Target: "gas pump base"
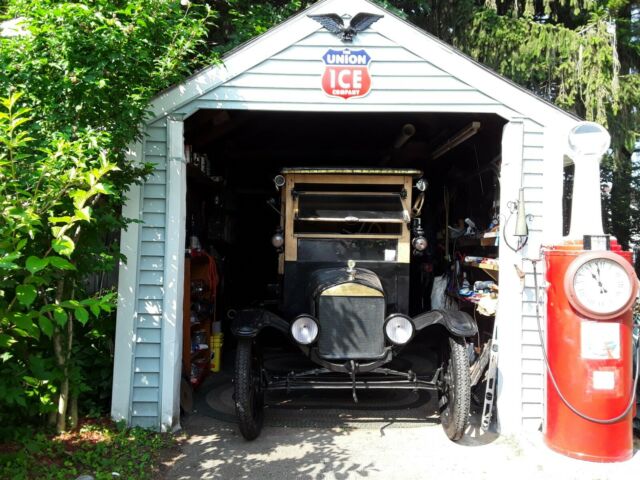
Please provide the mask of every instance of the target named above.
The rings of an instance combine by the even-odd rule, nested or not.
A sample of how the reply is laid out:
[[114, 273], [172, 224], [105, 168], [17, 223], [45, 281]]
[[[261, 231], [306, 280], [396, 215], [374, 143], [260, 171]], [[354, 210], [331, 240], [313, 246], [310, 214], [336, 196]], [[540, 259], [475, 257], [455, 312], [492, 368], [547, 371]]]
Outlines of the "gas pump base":
[[[547, 248], [544, 252], [547, 284], [547, 352], [548, 362], [546, 396], [546, 412], [543, 433], [545, 444], [553, 450], [569, 457], [596, 462], [615, 462], [629, 460], [633, 454], [632, 424], [635, 413], [632, 408], [625, 416], [615, 423], [596, 422], [592, 419], [605, 420], [614, 419], [625, 411], [629, 404], [633, 381], [632, 312], [630, 307], [605, 320], [595, 318], [573, 307], [566, 288], [566, 277], [572, 270], [571, 264], [585, 252], [596, 256], [596, 251], [585, 251], [581, 240]], [[627, 262], [631, 263], [631, 253], [623, 251], [616, 241], [612, 239], [609, 256], [614, 252]], [[637, 292], [637, 280], [634, 275], [633, 291]], [[557, 386], [553, 384], [549, 370], [555, 379]], [[580, 415], [568, 407], [565, 401], [571, 405]], [[598, 288], [605, 288], [600, 283]]]

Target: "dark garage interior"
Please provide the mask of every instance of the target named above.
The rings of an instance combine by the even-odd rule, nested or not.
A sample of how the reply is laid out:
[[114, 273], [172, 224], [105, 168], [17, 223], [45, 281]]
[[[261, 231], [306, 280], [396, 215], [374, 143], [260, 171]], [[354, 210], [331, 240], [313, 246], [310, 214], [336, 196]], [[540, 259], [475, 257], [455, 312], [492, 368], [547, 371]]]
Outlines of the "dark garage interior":
[[[279, 223], [279, 194], [273, 179], [283, 167], [367, 167], [420, 169], [428, 183], [421, 215], [428, 246], [424, 253], [411, 259], [412, 290], [409, 295], [412, 314], [431, 309], [431, 296], [435, 278], [447, 274], [447, 296], [451, 303], [475, 316], [481, 333], [469, 348], [470, 361], [477, 359], [493, 328], [493, 315], [479, 315], [473, 303], [456, 294], [468, 282], [497, 280], [497, 273], [463, 267], [462, 256], [497, 258], [497, 243], [477, 242], [478, 234], [487, 230], [499, 219], [499, 177], [502, 129], [506, 121], [494, 114], [448, 113], [340, 113], [201, 110], [185, 121], [185, 150], [188, 166], [186, 236], [188, 249], [206, 252], [215, 272], [198, 270], [197, 259], [192, 256], [194, 276], [185, 279], [185, 291], [190, 290], [189, 314], [185, 316], [184, 348], [191, 351], [183, 363], [185, 380], [198, 391], [207, 392], [233, 369], [234, 339], [228, 328], [237, 310], [250, 307], [278, 308], [278, 253], [270, 241]], [[274, 352], [272, 358], [283, 369], [304, 368], [304, 362], [291, 360], [296, 348], [276, 333], [266, 336], [267, 349]], [[213, 347], [206, 339], [213, 331], [223, 333], [222, 374], [210, 374], [209, 361]], [[362, 401], [405, 405], [410, 392], [381, 393], [366, 392]], [[351, 391], [322, 392], [328, 403], [351, 402]], [[406, 354], [393, 361], [410, 362], [420, 357], [421, 340], [407, 347]], [[201, 302], [202, 292], [194, 292], [194, 278], [196, 290], [204, 288], [207, 302]], [[419, 361], [412, 366], [419, 372]], [[432, 361], [423, 354], [422, 361]]]

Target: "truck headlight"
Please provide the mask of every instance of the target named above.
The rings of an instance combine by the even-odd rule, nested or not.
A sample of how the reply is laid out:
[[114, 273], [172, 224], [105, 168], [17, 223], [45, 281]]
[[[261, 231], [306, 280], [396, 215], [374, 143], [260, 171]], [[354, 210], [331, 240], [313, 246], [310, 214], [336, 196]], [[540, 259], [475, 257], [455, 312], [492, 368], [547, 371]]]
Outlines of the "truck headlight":
[[427, 239], [423, 236], [416, 236], [412, 241], [412, 245], [415, 250], [419, 251], [423, 251], [427, 248], [428, 244]]
[[272, 236], [271, 240], [272, 246], [278, 249], [281, 248], [284, 244], [284, 236], [279, 231]]
[[310, 345], [317, 339], [319, 331], [318, 323], [314, 318], [308, 315], [301, 315], [293, 321], [290, 328], [291, 334], [295, 341], [302, 345]]
[[415, 329], [413, 323], [410, 318], [400, 314], [394, 314], [388, 317], [384, 325], [384, 329], [385, 335], [390, 342], [396, 345], [402, 345], [407, 343], [413, 337]]

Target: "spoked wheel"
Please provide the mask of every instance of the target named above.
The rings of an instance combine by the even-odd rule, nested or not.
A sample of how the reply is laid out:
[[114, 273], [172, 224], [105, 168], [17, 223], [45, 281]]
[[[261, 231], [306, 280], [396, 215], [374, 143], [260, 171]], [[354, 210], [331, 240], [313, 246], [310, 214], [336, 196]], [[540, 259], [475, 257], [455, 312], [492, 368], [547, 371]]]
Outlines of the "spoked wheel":
[[441, 379], [439, 383], [439, 406], [441, 423], [448, 437], [453, 441], [459, 441], [463, 436], [468, 422], [471, 396], [469, 363], [464, 339], [449, 337], [444, 347]]
[[264, 393], [261, 376], [261, 368], [262, 360], [253, 339], [240, 339], [237, 348], [234, 379], [234, 387], [235, 409], [241, 433], [246, 440], [253, 440], [259, 436], [263, 425]]

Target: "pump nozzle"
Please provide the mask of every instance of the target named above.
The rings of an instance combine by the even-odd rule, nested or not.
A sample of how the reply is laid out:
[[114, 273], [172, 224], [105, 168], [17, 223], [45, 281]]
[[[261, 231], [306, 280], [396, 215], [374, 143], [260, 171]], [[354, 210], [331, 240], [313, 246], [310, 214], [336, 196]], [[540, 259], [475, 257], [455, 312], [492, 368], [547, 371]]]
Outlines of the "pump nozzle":
[[524, 189], [520, 187], [519, 192], [517, 218], [515, 233], [514, 236], [524, 237], [528, 236], [528, 227], [526, 221], [526, 216], [524, 198]]

